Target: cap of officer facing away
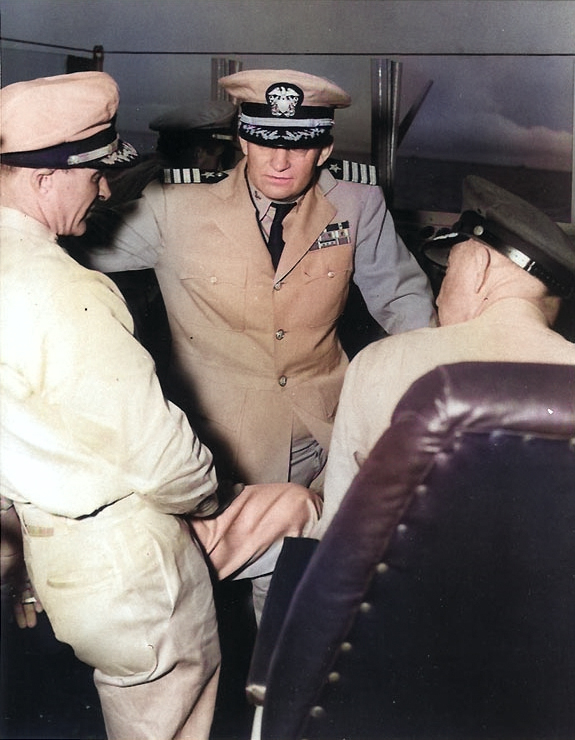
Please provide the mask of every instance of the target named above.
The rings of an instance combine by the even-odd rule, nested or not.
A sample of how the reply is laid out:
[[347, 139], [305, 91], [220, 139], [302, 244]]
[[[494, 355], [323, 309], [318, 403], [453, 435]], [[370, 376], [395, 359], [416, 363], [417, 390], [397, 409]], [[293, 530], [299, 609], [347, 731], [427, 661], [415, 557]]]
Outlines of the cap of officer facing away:
[[235, 135], [237, 107], [229, 101], [201, 101], [194, 100], [184, 105], [168, 110], [150, 121], [149, 129], [159, 132], [155, 150], [169, 163], [177, 167], [198, 167], [202, 169], [227, 169], [232, 166], [235, 158]]
[[233, 138], [232, 126], [238, 108], [229, 101], [202, 101], [187, 104], [169, 110], [154, 118], [148, 125], [151, 130], [159, 132], [159, 134], [177, 132], [195, 132], [204, 133], [214, 138], [224, 138], [229, 139]]
[[2, 164], [18, 167], [66, 169], [81, 167], [97, 169], [127, 167], [136, 163], [140, 157], [132, 145], [120, 139], [115, 128], [115, 119], [119, 103], [119, 92], [117, 84], [109, 74], [103, 72], [89, 71], [30, 80], [12, 84], [0, 90], [0, 116], [2, 123], [0, 143], [0, 156]]
[[462, 214], [448, 233], [439, 234], [428, 241], [422, 249], [425, 255], [432, 263], [445, 267], [450, 249], [454, 244], [472, 239], [483, 243], [503, 254], [520, 267], [545, 284], [553, 295], [568, 297], [575, 295], [575, 244], [555, 222], [540, 210], [516, 195], [478, 176], [468, 176], [463, 183]]

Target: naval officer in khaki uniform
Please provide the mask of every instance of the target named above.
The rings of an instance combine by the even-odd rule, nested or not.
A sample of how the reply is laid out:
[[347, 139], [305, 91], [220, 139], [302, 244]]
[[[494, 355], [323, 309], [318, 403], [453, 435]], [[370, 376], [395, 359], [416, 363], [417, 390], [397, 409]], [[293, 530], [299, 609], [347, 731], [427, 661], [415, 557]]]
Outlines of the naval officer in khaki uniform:
[[219, 469], [248, 482], [292, 480], [308, 486], [323, 468], [347, 360], [336, 334], [336, 323], [345, 305], [351, 279], [357, 283], [374, 318], [390, 334], [430, 325], [434, 320], [433, 297], [426, 277], [397, 235], [380, 188], [369, 179], [370, 168], [331, 161], [334, 109], [350, 105], [350, 95], [326, 79], [291, 70], [249, 70], [220, 79], [220, 84], [240, 106], [239, 135], [244, 158], [231, 172], [202, 175], [195, 170], [167, 172], [168, 184], [151, 183], [126, 215], [110, 244], [93, 255], [93, 265], [104, 271], [155, 268], [168, 313], [173, 343], [172, 367], [176, 401], [186, 409], [193, 425], [214, 452]]

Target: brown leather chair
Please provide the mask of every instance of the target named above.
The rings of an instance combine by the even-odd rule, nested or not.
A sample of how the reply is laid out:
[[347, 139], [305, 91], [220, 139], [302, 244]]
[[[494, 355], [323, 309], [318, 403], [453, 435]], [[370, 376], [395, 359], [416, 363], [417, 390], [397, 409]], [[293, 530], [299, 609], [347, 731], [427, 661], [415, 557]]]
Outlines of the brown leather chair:
[[463, 363], [440, 367], [417, 381], [400, 401], [390, 425], [359, 472], [330, 527], [313, 554], [292, 597], [274, 598], [285, 580], [281, 567], [291, 568], [289, 553], [278, 566], [257, 639], [247, 695], [263, 701], [262, 738], [268, 740], [314, 739], [381, 740], [393, 738], [460, 740], [526, 740], [530, 739], [567, 740], [575, 737], [575, 366], [498, 363]]

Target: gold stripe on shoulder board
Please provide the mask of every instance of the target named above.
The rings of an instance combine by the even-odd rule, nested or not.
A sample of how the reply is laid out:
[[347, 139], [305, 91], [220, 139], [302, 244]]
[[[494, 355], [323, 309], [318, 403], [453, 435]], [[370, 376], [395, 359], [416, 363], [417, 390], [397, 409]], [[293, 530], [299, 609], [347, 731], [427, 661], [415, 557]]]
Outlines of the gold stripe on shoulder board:
[[227, 173], [220, 171], [208, 171], [197, 168], [165, 168], [163, 171], [163, 180], [164, 184], [182, 184], [205, 183], [215, 183], [227, 177]]
[[378, 180], [376, 166], [355, 162], [348, 160], [332, 159], [328, 159], [323, 168], [328, 169], [336, 179], [364, 184], [375, 185], [379, 184]]

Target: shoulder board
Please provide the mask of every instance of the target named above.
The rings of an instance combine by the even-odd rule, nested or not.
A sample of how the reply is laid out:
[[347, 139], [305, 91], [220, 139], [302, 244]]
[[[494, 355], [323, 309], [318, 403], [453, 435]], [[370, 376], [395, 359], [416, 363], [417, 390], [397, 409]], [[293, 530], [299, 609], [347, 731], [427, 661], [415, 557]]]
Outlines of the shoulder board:
[[337, 179], [352, 182], [373, 185], [378, 185], [378, 179], [375, 165], [368, 165], [347, 160], [333, 159], [328, 159], [322, 168], [327, 170]]
[[225, 178], [229, 175], [223, 171], [215, 171], [201, 170], [198, 168], [167, 168], [163, 170], [163, 180], [164, 184], [179, 184], [202, 183], [215, 183]]

